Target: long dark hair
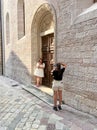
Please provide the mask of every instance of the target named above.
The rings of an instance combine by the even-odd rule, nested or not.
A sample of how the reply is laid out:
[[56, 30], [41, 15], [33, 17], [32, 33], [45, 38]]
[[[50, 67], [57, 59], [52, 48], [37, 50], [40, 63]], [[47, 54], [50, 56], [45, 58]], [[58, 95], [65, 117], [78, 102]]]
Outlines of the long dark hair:
[[55, 64], [56, 70], [57, 72], [58, 70], [58, 75], [62, 74], [61, 73], [61, 65], [62, 64], [59, 63]]
[[60, 71], [61, 67], [60, 63], [57, 63], [56, 66], [57, 70]]

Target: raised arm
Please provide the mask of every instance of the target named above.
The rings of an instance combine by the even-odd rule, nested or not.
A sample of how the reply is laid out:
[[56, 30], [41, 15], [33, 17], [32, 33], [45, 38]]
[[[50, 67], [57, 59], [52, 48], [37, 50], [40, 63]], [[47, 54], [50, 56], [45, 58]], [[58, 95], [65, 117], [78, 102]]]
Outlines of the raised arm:
[[65, 68], [66, 68], [66, 64], [62, 63], [59, 63]]

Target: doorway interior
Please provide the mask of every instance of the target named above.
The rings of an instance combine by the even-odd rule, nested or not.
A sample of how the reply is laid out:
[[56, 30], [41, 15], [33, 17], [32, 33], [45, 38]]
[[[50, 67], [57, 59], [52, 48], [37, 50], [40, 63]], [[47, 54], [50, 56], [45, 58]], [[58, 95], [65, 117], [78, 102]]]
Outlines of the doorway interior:
[[53, 80], [51, 73], [52, 68], [53, 70], [53, 66], [54, 52], [54, 33], [52, 33], [45, 36], [43, 36], [41, 37], [42, 43], [42, 54], [43, 62], [45, 63], [44, 78], [43, 77], [42, 83], [43, 85], [48, 87], [51, 88], [52, 84], [52, 78]]
[[[51, 91], [52, 81], [51, 71], [53, 67], [52, 61], [55, 60], [55, 50], [56, 52], [55, 47], [56, 40], [55, 42], [56, 32], [56, 13], [54, 7], [47, 3], [45, 3], [41, 5], [37, 10], [34, 16], [31, 28], [31, 37], [32, 35], [31, 39], [32, 45], [31, 43], [32, 50], [31, 48], [32, 54], [31, 52], [32, 60], [32, 67], [31, 65], [32, 71], [32, 81], [34, 85], [35, 83], [35, 76], [33, 75], [35, 67], [36, 67], [36, 62], [39, 58], [40, 57], [42, 57], [46, 67], [45, 68], [45, 76], [42, 81], [42, 87], [41, 85], [40, 90], [43, 86], [48, 91], [49, 88]], [[33, 62], [34, 60], [35, 62]]]

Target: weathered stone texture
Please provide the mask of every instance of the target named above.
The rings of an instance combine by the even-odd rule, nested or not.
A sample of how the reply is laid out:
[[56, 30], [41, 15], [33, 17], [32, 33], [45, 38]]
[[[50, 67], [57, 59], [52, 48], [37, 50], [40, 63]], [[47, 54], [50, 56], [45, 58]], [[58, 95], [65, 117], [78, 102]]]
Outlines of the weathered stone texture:
[[[63, 53], [64, 57], [64, 62], [67, 62], [67, 67], [64, 79], [65, 84], [66, 82], [64, 89], [64, 97], [66, 104], [71, 105], [71, 106], [83, 111], [88, 112], [92, 114], [96, 114], [97, 98], [96, 96], [97, 94], [97, 54], [96, 56], [97, 50], [97, 29], [96, 31], [97, 25], [97, 18], [90, 20], [80, 23], [76, 24], [71, 27], [71, 30], [69, 30], [71, 34], [69, 36], [71, 37], [65, 39], [66, 43], [64, 46], [64, 50], [62, 49], [61, 48], [61, 52], [64, 52], [58, 56], [58, 58], [62, 57], [62, 55]], [[59, 52], [60, 50], [60, 49], [58, 50]], [[80, 95], [80, 99], [79, 97]]]
[[3, 67], [2, 64], [3, 66], [2, 61], [3, 63], [2, 59], [3, 61], [2, 56], [2, 45], [1, 40], [2, 42], [1, 35], [1, 22], [0, 25], [0, 75], [2, 75], [2, 71]]
[[[70, 3], [68, 5], [65, 9], [61, 10], [61, 19], [58, 19], [58, 26], [57, 30], [58, 34], [57, 41], [58, 39], [57, 46], [57, 59], [58, 61], [62, 61], [67, 63], [67, 67], [64, 76], [64, 93], [63, 91], [64, 99], [65, 103], [80, 110], [91, 113], [92, 114], [96, 113], [97, 100], [96, 94], [97, 96], [97, 86], [96, 88], [97, 82], [97, 71], [96, 73], [97, 65], [97, 54], [96, 56], [97, 50], [97, 14], [94, 19], [93, 17], [91, 20], [91, 16], [93, 15], [93, 11], [91, 11], [90, 15], [90, 19], [89, 17], [89, 13], [85, 14], [85, 17], [83, 16], [76, 18], [77, 22], [75, 22], [71, 25], [70, 19], [71, 20], [70, 16], [66, 14], [67, 12], [69, 15], [70, 9], [71, 11], [70, 5], [72, 5], [73, 4], [69, 2], [71, 1], [66, 1]], [[84, 18], [88, 15], [87, 19]], [[96, 12], [95, 15], [97, 12], [97, 10], [94, 11]]]
[[2, 75], [3, 71], [3, 66], [2, 61], [3, 63], [3, 59], [2, 56], [3, 58], [2, 53], [2, 42], [1, 44], [2, 41], [2, 37], [1, 39], [2, 34], [1, 30], [2, 31], [1, 27], [2, 29], [1, 25], [2, 27], [1, 20], [1, 0], [0, 2], [0, 75]]
[[[8, 1], [4, 0], [4, 20], [6, 26], [6, 15], [7, 11], [9, 12], [10, 24], [10, 33], [11, 38], [9, 46], [5, 44], [5, 75], [15, 79], [21, 82], [27, 83], [31, 83], [31, 81], [34, 81], [33, 77], [33, 73], [35, 62], [34, 60], [39, 56], [38, 48], [38, 44], [35, 44], [40, 40], [37, 36], [39, 28], [38, 24], [43, 12], [50, 11], [50, 10], [46, 3], [51, 7], [51, 11], [54, 7], [54, 10], [51, 12], [56, 20], [55, 23], [55, 39], [56, 43], [55, 44], [56, 52], [55, 56], [58, 61], [64, 62], [68, 65], [64, 74], [64, 84], [63, 99], [65, 103], [80, 110], [93, 114], [97, 116], [97, 86], [96, 88], [97, 82], [97, 28], [97, 9], [95, 9], [95, 14], [92, 18], [94, 11], [89, 10], [88, 13], [78, 15], [82, 12], [89, 7], [93, 5], [92, 0], [86, 0], [82, 1], [78, 0], [62, 0], [58, 1], [54, 0], [36, 0], [38, 1], [30, 0], [25, 0], [25, 35], [22, 39], [18, 40], [17, 23], [17, 1], [10, 0]], [[45, 4], [41, 10], [40, 7], [44, 4]], [[53, 8], [52, 7], [53, 4]]]

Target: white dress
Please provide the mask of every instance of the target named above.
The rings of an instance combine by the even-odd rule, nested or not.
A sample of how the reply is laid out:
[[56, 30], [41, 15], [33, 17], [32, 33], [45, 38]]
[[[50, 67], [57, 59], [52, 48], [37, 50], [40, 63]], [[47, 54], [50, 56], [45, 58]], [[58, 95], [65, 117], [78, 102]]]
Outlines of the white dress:
[[[44, 72], [45, 64], [44, 63], [40, 65], [38, 64], [40, 63], [37, 63], [35, 71], [34, 70], [34, 75], [40, 77], [44, 77]], [[38, 68], [38, 66], [42, 67], [44, 68]]]

